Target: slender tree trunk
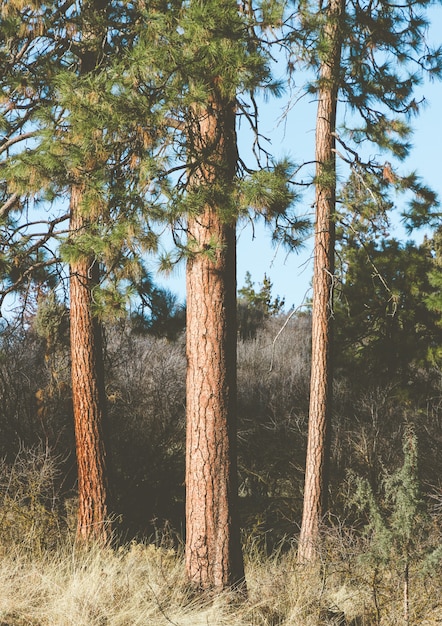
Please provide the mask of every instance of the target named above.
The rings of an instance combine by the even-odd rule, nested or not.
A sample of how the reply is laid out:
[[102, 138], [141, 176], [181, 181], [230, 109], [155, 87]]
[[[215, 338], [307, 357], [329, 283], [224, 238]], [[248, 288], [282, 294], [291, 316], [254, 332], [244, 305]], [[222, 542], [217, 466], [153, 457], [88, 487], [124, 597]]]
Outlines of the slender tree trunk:
[[328, 9], [329, 14], [324, 36], [329, 47], [321, 64], [316, 128], [316, 207], [314, 257], [312, 326], [312, 356], [310, 390], [309, 423], [305, 475], [303, 515], [298, 550], [298, 559], [302, 564], [316, 560], [320, 536], [320, 525], [326, 508], [327, 484], [328, 444], [332, 396], [332, 335], [335, 237], [336, 173], [335, 138], [337, 100], [341, 54], [341, 19], [344, 12], [345, 0], [331, 0]]
[[[93, 314], [93, 289], [98, 284], [99, 268], [93, 257], [83, 258], [70, 265], [70, 330], [71, 352], [72, 390], [78, 473], [78, 537], [84, 540], [96, 539], [105, 543], [109, 539], [107, 479], [103, 430], [103, 424], [106, 418], [106, 408], [101, 325]], [[71, 219], [70, 223], [71, 237], [75, 241], [75, 233], [81, 233], [86, 224], [85, 218], [81, 215], [80, 206], [82, 191], [77, 185], [71, 189]]]
[[[243, 584], [244, 575], [237, 508], [236, 411], [236, 252], [235, 218], [229, 215], [230, 197], [237, 159], [234, 105], [215, 96], [209, 107], [196, 115], [189, 133], [193, 144], [189, 154], [201, 162], [194, 168], [191, 178], [191, 186], [209, 190], [215, 186], [222, 193], [206, 204], [198, 215], [190, 217], [188, 221], [188, 241], [193, 253], [187, 264], [187, 432], [186, 455], [186, 571], [189, 579], [197, 588], [219, 590]], [[220, 197], [225, 199], [226, 206], [219, 206]]]

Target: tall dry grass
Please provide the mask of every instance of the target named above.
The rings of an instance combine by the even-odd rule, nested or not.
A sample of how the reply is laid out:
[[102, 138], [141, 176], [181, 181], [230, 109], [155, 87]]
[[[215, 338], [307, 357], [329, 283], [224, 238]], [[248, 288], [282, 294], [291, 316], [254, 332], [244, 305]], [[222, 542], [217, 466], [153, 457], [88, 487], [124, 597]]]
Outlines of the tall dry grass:
[[[374, 538], [355, 530], [354, 526], [361, 526], [360, 519], [345, 523], [332, 518], [323, 530], [324, 541], [318, 566], [301, 568], [296, 561], [296, 544], [294, 540], [283, 542], [269, 555], [259, 534], [244, 537], [247, 587], [247, 597], [238, 597], [229, 592], [215, 597], [196, 595], [186, 582], [182, 550], [167, 547], [174, 543], [157, 537], [159, 545], [133, 541], [115, 548], [90, 545], [87, 550], [76, 543], [66, 509], [58, 499], [54, 486], [57, 482], [57, 464], [45, 447], [21, 451], [12, 464], [0, 463], [0, 626], [326, 626], [430, 626], [442, 623], [442, 581], [441, 550], [434, 552], [434, 546], [442, 545], [440, 500], [418, 535], [410, 561], [409, 612], [404, 618], [403, 575], [398, 557], [393, 545], [389, 558], [377, 559], [369, 558]], [[430, 553], [438, 557], [429, 561]]]
[[[135, 542], [117, 549], [93, 547], [82, 549], [67, 538], [57, 548], [34, 555], [19, 544], [13, 545], [0, 556], [0, 625], [5, 626], [169, 626], [316, 626], [328, 624], [355, 626], [388, 626], [404, 624], [400, 584], [393, 569], [375, 572], [361, 563], [362, 546], [331, 533], [320, 566], [310, 568], [297, 566], [294, 548], [266, 557], [251, 547], [246, 554], [246, 569], [248, 597], [239, 599], [228, 592], [215, 598], [194, 595], [186, 583], [182, 554], [173, 550]], [[415, 567], [409, 624], [426, 626], [440, 624], [442, 619], [441, 580], [439, 575], [421, 576]]]

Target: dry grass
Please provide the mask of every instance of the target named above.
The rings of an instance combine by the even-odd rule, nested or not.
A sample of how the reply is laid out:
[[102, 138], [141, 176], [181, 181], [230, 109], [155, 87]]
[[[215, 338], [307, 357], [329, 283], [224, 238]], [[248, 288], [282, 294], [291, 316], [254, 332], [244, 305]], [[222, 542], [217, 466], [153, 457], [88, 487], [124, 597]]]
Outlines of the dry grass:
[[430, 563], [426, 560], [430, 546], [441, 546], [440, 517], [434, 516], [415, 551], [416, 560], [410, 564], [410, 606], [408, 623], [404, 620], [403, 574], [393, 551], [388, 562], [375, 564], [368, 557], [371, 538], [363, 538], [350, 528], [338, 522], [324, 530], [324, 542], [320, 565], [316, 567], [300, 567], [296, 562], [296, 545], [285, 544], [271, 556], [264, 555], [258, 547], [260, 541], [249, 537], [245, 543], [247, 598], [225, 593], [215, 598], [196, 596], [186, 582], [182, 554], [172, 549], [134, 542], [116, 549], [91, 546], [87, 549], [75, 543], [68, 525], [60, 517], [52, 496], [52, 480], [55, 470], [45, 450], [22, 453], [11, 466], [0, 467], [0, 626], [314, 626], [430, 626], [442, 623], [442, 569], [439, 556]]
[[[186, 583], [182, 556], [171, 550], [135, 543], [117, 550], [94, 548], [80, 550], [73, 543], [64, 546], [35, 558], [17, 546], [0, 558], [0, 626], [168, 626], [316, 626], [330, 624], [361, 626], [403, 624], [400, 587], [392, 577], [379, 579], [378, 600], [382, 606], [380, 613], [376, 614], [368, 571], [354, 570], [354, 563], [331, 562], [320, 568], [298, 568], [293, 551], [267, 558], [249, 554], [246, 560], [248, 599], [239, 601], [227, 593], [214, 599], [193, 597]], [[440, 578], [431, 577], [418, 583], [413, 593], [411, 624], [424, 625], [439, 624], [442, 616]]]
[[26, 620], [30, 624], [58, 626], [85, 626], [153, 624], [170, 624], [176, 611], [183, 612], [186, 595], [180, 559], [173, 553], [147, 545], [136, 544], [116, 551], [94, 547], [87, 550], [80, 550], [74, 546], [62, 548], [37, 560], [16, 550], [13, 554], [3, 557], [0, 562], [0, 575], [2, 582], [0, 594], [0, 616], [5, 624], [17, 625]]

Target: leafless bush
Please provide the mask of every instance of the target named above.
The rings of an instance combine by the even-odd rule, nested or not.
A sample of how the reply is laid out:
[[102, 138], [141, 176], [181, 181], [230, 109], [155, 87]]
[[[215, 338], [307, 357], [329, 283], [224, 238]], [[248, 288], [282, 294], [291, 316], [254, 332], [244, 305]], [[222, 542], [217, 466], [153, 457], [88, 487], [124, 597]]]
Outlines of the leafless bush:
[[126, 329], [112, 328], [107, 333], [107, 393], [110, 423], [111, 469], [118, 510], [125, 515], [125, 528], [132, 532], [152, 533], [167, 520], [180, 527], [183, 505], [185, 410], [185, 369], [186, 365], [183, 341], [171, 342], [146, 335], [137, 335]]
[[240, 342], [238, 348], [238, 395], [240, 489], [244, 508], [245, 524], [263, 535], [263, 540], [272, 545], [286, 534], [291, 534], [300, 508], [308, 410], [308, 388], [310, 352], [310, 320], [308, 316], [293, 317], [278, 336], [285, 320], [277, 318], [272, 319], [256, 334], [256, 338]]
[[6, 456], [12, 461], [22, 446], [29, 448], [42, 441], [64, 458], [72, 445], [73, 435], [70, 396], [69, 354], [66, 345], [61, 345], [48, 349], [45, 340], [38, 336], [31, 327], [17, 327], [12, 334], [6, 328], [0, 335], [0, 428], [2, 435], [0, 443], [0, 455]]
[[60, 538], [60, 530], [62, 522], [56, 488], [59, 469], [58, 465], [48, 448], [41, 445], [30, 449], [21, 449], [12, 463], [8, 463], [5, 459], [0, 461], [0, 548], [2, 552], [8, 551], [15, 545], [26, 546], [34, 555], [40, 553], [43, 549], [55, 546]]

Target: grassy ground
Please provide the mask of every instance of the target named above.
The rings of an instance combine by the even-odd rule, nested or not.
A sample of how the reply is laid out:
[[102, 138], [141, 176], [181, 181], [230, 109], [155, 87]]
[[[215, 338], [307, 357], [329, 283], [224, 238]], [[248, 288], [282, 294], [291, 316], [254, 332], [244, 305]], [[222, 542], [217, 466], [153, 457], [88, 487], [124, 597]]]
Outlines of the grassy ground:
[[[75, 500], [62, 507], [53, 496], [52, 484], [56, 468], [48, 453], [27, 453], [18, 457], [12, 466], [0, 465], [0, 626], [323, 626], [428, 626], [442, 623], [442, 539], [440, 514], [415, 517], [409, 525], [413, 532], [404, 543], [403, 534], [385, 533], [393, 525], [387, 517], [379, 540], [374, 532], [361, 534], [336, 519], [323, 529], [324, 542], [319, 566], [303, 567], [296, 563], [296, 543], [288, 542], [270, 556], [260, 549], [263, 538], [247, 536], [244, 542], [247, 588], [247, 597], [227, 593], [214, 597], [197, 597], [185, 579], [182, 550], [169, 547], [177, 544], [176, 537], [163, 535], [161, 546], [133, 542], [116, 548], [92, 546], [86, 549], [75, 542]], [[405, 577], [404, 554], [408, 565]]]
[[[334, 554], [318, 569], [298, 568], [292, 551], [264, 558], [252, 550], [246, 556], [248, 598], [240, 601], [228, 594], [215, 598], [194, 598], [186, 584], [182, 556], [173, 550], [135, 543], [115, 550], [95, 547], [85, 551], [66, 541], [64, 546], [34, 554], [20, 544], [3, 551], [0, 557], [0, 626], [168, 626], [315, 626], [320, 624], [373, 625], [405, 624], [401, 581], [392, 570], [376, 571], [360, 566], [359, 555]], [[442, 582], [439, 576], [421, 576], [415, 571], [411, 579], [409, 624], [423, 625], [440, 624], [442, 620]]]

